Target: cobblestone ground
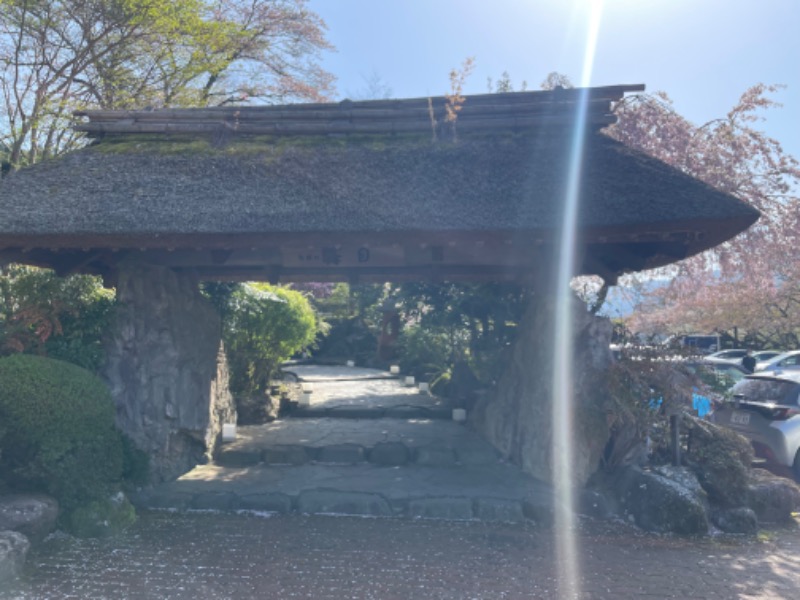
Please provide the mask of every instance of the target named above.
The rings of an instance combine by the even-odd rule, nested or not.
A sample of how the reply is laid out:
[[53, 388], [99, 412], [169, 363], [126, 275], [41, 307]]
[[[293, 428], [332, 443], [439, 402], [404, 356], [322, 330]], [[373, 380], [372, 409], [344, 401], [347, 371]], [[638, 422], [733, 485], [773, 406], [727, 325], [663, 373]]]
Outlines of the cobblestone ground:
[[[0, 599], [30, 599], [34, 598], [235, 599], [485, 599], [559, 598], [554, 576], [554, 544], [551, 531], [523, 525], [337, 517], [278, 516], [266, 518], [249, 515], [151, 513], [143, 515], [137, 525], [123, 537], [104, 541], [54, 537], [29, 559], [26, 577], [13, 589], [0, 592]], [[759, 540], [712, 539], [692, 540], [643, 534], [619, 524], [584, 522], [579, 529], [581, 597], [589, 599], [650, 598], [800, 598], [800, 529], [795, 527], [762, 535]]]

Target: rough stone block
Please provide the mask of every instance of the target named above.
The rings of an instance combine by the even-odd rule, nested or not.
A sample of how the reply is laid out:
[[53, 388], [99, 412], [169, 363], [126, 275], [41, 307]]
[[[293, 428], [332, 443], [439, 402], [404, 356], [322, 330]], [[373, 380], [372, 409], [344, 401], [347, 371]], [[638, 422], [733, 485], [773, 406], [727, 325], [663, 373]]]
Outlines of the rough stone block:
[[385, 415], [386, 418], [402, 419], [422, 419], [429, 418], [430, 412], [427, 408], [423, 407], [409, 406], [402, 405], [400, 406], [392, 406], [386, 408]]
[[430, 446], [426, 447], [421, 447], [416, 450], [416, 457], [415, 462], [420, 465], [431, 466], [454, 466], [457, 461], [455, 452], [452, 448], [443, 446]]
[[0, 589], [2, 589], [4, 583], [13, 580], [19, 576], [24, 565], [27, 554], [30, 548], [30, 543], [26, 536], [16, 531], [0, 531]]
[[323, 513], [358, 515], [391, 516], [392, 510], [387, 500], [378, 494], [331, 490], [307, 490], [300, 493], [298, 500], [298, 511], [302, 513], [316, 514]]
[[369, 453], [369, 461], [377, 465], [392, 466], [397, 466], [406, 464], [409, 460], [410, 454], [409, 450], [402, 442], [380, 442], [375, 445]]
[[515, 522], [525, 521], [525, 519], [522, 508], [522, 503], [518, 501], [490, 498], [477, 498], [474, 504], [474, 516], [478, 519], [484, 521]]
[[225, 355], [220, 352], [220, 319], [213, 306], [201, 294], [194, 275], [131, 260], [120, 265], [117, 274], [117, 303], [114, 324], [103, 341], [107, 359], [103, 374], [108, 383], [117, 409], [117, 426], [130, 436], [137, 447], [149, 454], [151, 483], [172, 480], [194, 467], [213, 445], [224, 422], [235, 422], [235, 411], [226, 380], [227, 370], [216, 361]]
[[292, 500], [288, 495], [276, 492], [274, 493], [248, 494], [240, 497], [238, 503], [239, 509], [282, 513], [289, 513], [292, 509]]
[[610, 519], [613, 515], [613, 511], [611, 510], [610, 503], [607, 497], [598, 491], [585, 489], [580, 492], [578, 507], [580, 514], [599, 519]]
[[34, 544], [38, 543], [54, 530], [59, 511], [58, 504], [56, 500], [48, 496], [36, 494], [35, 495], [16, 494], [5, 496], [0, 496], [0, 530], [12, 530], [23, 534]]
[[238, 498], [234, 493], [226, 492], [208, 492], [196, 494], [193, 498], [191, 504], [191, 508], [196, 509], [214, 510], [227, 511], [232, 510], [238, 507]]
[[362, 462], [366, 459], [364, 449], [361, 445], [349, 444], [341, 444], [323, 447], [319, 449], [318, 459], [320, 462], [333, 463], [342, 463], [349, 464]]
[[711, 517], [712, 523], [722, 531], [726, 533], [755, 535], [758, 530], [758, 519], [755, 513], [752, 509], [743, 507], [732, 509], [724, 509], [712, 512]]
[[362, 419], [374, 419], [384, 417], [386, 412], [383, 407], [367, 406], [355, 406], [345, 405], [330, 408], [327, 412], [327, 416], [337, 418]]
[[499, 460], [500, 456], [498, 452], [492, 447], [487, 444], [485, 445], [464, 446], [457, 449], [457, 457], [459, 462], [464, 465], [477, 466], [495, 464]]
[[555, 517], [554, 501], [552, 493], [540, 493], [531, 495], [525, 498], [522, 504], [523, 513], [526, 518], [533, 521], [537, 524], [545, 527], [549, 527], [553, 525]]
[[792, 519], [792, 513], [800, 509], [800, 487], [790, 480], [776, 476], [763, 469], [751, 469], [747, 498], [749, 507], [753, 510], [761, 522], [775, 523], [788, 522]]
[[257, 451], [251, 451], [231, 449], [223, 447], [216, 457], [214, 462], [218, 465], [226, 467], [237, 468], [243, 468], [253, 466], [260, 463], [262, 459], [261, 453]]
[[459, 520], [468, 520], [473, 518], [472, 500], [468, 498], [450, 497], [436, 497], [432, 498], [413, 499], [409, 503], [408, 508], [409, 516], [416, 517], [436, 519]]
[[[705, 498], [698, 493], [699, 485], [694, 480], [690, 486], [654, 472], [643, 472], [629, 467], [619, 476], [617, 491], [620, 495], [621, 502], [626, 511], [633, 516], [638, 526], [646, 530], [663, 533], [668, 532], [690, 535], [707, 533], [709, 524], [705, 506]], [[687, 471], [683, 474], [688, 477], [692, 474]]]
[[300, 465], [309, 462], [310, 456], [307, 448], [299, 445], [282, 445], [265, 448], [262, 453], [262, 459], [265, 464], [281, 464]]

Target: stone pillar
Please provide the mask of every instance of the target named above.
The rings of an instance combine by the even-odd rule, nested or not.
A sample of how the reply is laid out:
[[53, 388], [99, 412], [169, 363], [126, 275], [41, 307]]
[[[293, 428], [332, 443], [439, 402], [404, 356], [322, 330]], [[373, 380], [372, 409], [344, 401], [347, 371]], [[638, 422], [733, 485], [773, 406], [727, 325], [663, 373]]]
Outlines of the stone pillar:
[[151, 459], [152, 483], [173, 479], [205, 460], [213, 452], [220, 434], [222, 422], [235, 422], [235, 409], [228, 389], [227, 368], [221, 348], [221, 322], [214, 309], [199, 292], [197, 281], [187, 274], [179, 274], [167, 268], [133, 263], [122, 265], [118, 273], [117, 294], [119, 305], [114, 324], [105, 341], [108, 360], [104, 373], [117, 408], [116, 423]]
[[[554, 482], [551, 415], [554, 356], [554, 340], [555, 298], [537, 294], [531, 301], [519, 326], [518, 336], [507, 370], [500, 379], [494, 393], [481, 398], [472, 412], [470, 420], [473, 426], [509, 459], [534, 477], [547, 482]], [[573, 483], [582, 486], [597, 468], [609, 435], [606, 414], [608, 403], [608, 374], [611, 363], [609, 347], [612, 326], [609, 320], [590, 315], [582, 302], [574, 298], [572, 310], [575, 336], [575, 352], [570, 376], [574, 384], [573, 413], [574, 468]]]

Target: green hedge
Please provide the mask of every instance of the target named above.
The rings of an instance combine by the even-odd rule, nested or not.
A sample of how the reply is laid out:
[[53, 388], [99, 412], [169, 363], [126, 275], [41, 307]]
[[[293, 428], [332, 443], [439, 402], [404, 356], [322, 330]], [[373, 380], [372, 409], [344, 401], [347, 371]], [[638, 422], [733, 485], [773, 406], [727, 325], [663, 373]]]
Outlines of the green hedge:
[[105, 498], [120, 486], [126, 466], [123, 436], [114, 426], [114, 407], [106, 385], [88, 371], [69, 363], [37, 356], [19, 354], [0, 359], [0, 422], [3, 426], [0, 436], [0, 477], [9, 487], [46, 492], [57, 498], [64, 514], [95, 500]]

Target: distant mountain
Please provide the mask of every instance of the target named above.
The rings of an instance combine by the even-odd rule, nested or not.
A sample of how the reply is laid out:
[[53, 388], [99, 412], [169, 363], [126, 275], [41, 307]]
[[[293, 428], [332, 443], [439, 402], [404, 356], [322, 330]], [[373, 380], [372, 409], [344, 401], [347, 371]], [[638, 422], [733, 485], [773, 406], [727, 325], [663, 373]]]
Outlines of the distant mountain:
[[637, 285], [636, 290], [632, 287], [624, 285], [619, 285], [612, 287], [609, 291], [605, 302], [599, 312], [600, 315], [610, 318], [624, 318], [632, 314], [640, 296], [649, 293], [665, 286], [669, 283], [669, 280], [662, 278], [655, 278]]

